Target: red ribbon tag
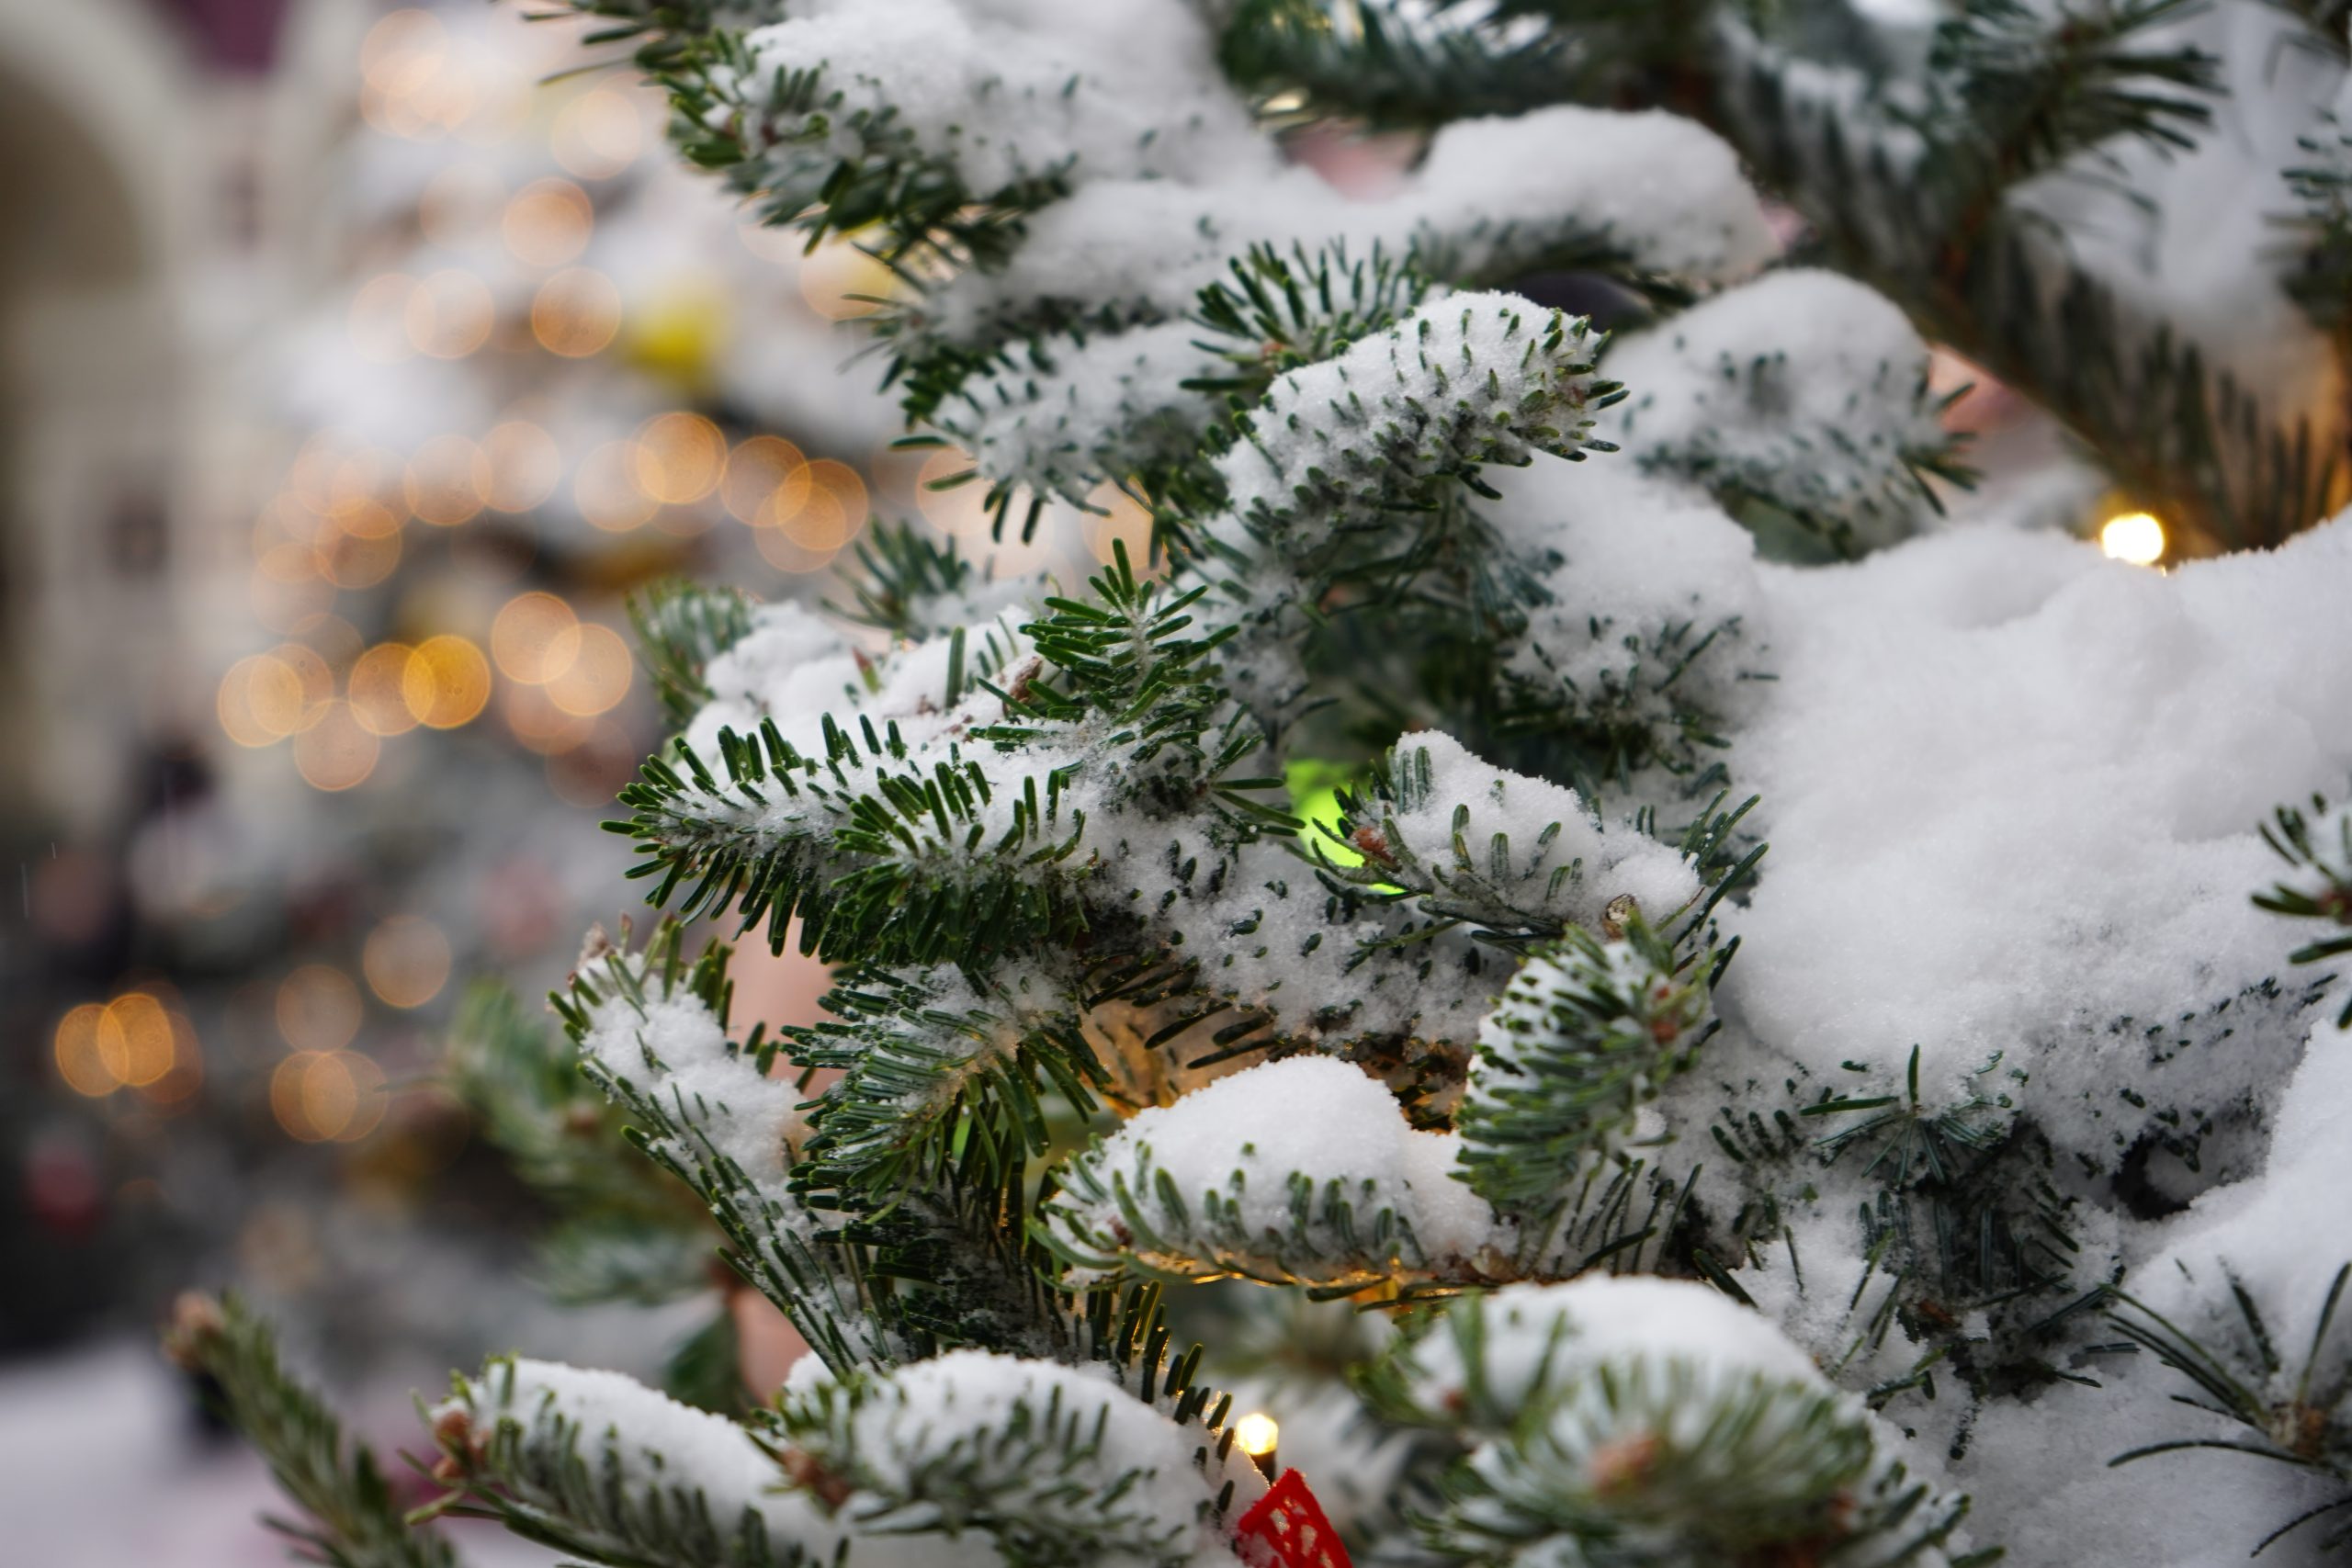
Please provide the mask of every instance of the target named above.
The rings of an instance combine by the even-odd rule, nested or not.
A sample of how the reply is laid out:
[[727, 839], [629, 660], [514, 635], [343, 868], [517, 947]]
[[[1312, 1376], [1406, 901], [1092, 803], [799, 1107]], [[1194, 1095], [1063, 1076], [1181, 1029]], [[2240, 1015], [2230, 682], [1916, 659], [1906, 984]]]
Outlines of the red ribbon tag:
[[1237, 1550], [1242, 1561], [1252, 1568], [1352, 1568], [1346, 1549], [1296, 1470], [1286, 1470], [1267, 1494], [1241, 1516], [1237, 1531]]

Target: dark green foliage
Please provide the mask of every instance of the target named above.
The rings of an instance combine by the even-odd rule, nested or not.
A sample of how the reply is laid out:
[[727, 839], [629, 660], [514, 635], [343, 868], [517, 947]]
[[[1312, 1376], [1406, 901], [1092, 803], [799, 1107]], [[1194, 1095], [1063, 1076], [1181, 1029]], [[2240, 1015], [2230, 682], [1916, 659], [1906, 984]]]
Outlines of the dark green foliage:
[[[650, 855], [631, 874], [662, 876], [650, 901], [663, 905], [693, 877], [676, 915], [738, 913], [745, 931], [765, 921], [778, 947], [794, 915], [803, 921], [803, 947], [823, 957], [887, 966], [983, 962], [1027, 948], [1068, 943], [1088, 928], [1085, 810], [1063, 798], [1084, 767], [1093, 788], [1190, 809], [1201, 794], [1233, 832], [1286, 831], [1289, 819], [1250, 793], [1271, 784], [1232, 776], [1260, 740], [1242, 715], [1225, 705], [1211, 655], [1231, 629], [1188, 637], [1202, 588], [1179, 595], [1136, 578], [1123, 552], [1093, 584], [1095, 600], [1051, 599], [1047, 617], [1027, 627], [1038, 654], [1001, 683], [975, 676], [972, 683], [1001, 703], [1002, 721], [978, 727], [928, 774], [910, 767], [895, 723], [883, 735], [863, 719], [855, 738], [828, 719], [825, 758], [804, 757], [770, 724], [756, 737], [719, 736], [728, 776], [722, 784], [683, 742], [675, 750], [684, 774], [655, 757], [619, 798], [635, 815], [622, 825]], [[991, 778], [979, 759], [1024, 742], [1081, 744], [1087, 750], [1012, 784]], [[776, 795], [793, 812], [788, 826], [742, 824], [743, 807], [764, 808]], [[952, 659], [945, 703], [965, 695]]]
[[675, 580], [655, 583], [630, 598], [628, 609], [649, 675], [674, 723], [685, 725], [710, 697], [703, 674], [710, 660], [742, 638], [752, 626], [752, 601], [739, 590], [708, 587]]
[[[2274, 825], [2262, 828], [2263, 840], [2301, 874], [2297, 882], [2282, 881], [2253, 899], [2258, 907], [2289, 918], [2321, 922], [2321, 933], [2289, 955], [2298, 964], [2327, 962], [2352, 952], [2352, 807], [2331, 810], [2324, 797], [2313, 795], [2311, 818], [2296, 807], [2279, 807]], [[2352, 1029], [2352, 1000], [2336, 1021], [2339, 1028]]]
[[[1466, 1451], [1440, 1478], [1438, 1504], [1416, 1521], [1424, 1548], [1440, 1562], [1483, 1566], [1539, 1556], [1596, 1568], [1653, 1568], [1658, 1564], [1837, 1561], [1902, 1562], [1947, 1540], [1965, 1514], [1965, 1501], [1938, 1495], [1876, 1454], [1868, 1422], [1833, 1389], [1751, 1371], [1717, 1371], [1678, 1359], [1632, 1353], [1563, 1371], [1575, 1326], [1562, 1315], [1544, 1328], [1502, 1321], [1501, 1309], [1473, 1296], [1448, 1306], [1420, 1336], [1404, 1339], [1359, 1376], [1369, 1404], [1387, 1419], [1453, 1433]], [[1442, 1403], [1425, 1397], [1422, 1348], [1440, 1341], [1449, 1373]], [[1544, 1334], [1542, 1348], [1498, 1342]]]
[[[2236, 1278], [2230, 1278], [2231, 1309], [2218, 1314], [2225, 1333], [2209, 1341], [2183, 1329], [2125, 1292], [2117, 1292], [2109, 1320], [2133, 1344], [2148, 1349], [2195, 1386], [2194, 1396], [2177, 1396], [2180, 1403], [2230, 1419], [2246, 1430], [2244, 1435], [2172, 1438], [2132, 1449], [2109, 1461], [2113, 1466], [2165, 1453], [2214, 1449], [2250, 1455], [2316, 1472], [2335, 1484], [2336, 1495], [2285, 1522], [2255, 1548], [2256, 1554], [2304, 1523], [2352, 1507], [2352, 1413], [2345, 1405], [2352, 1382], [2343, 1347], [2330, 1345], [2330, 1331], [2352, 1269], [2348, 1264], [2335, 1274], [2319, 1311], [2312, 1341], [2292, 1376], [2251, 1293]], [[2333, 1553], [2352, 1540], [2352, 1525], [2338, 1524], [2321, 1541], [2319, 1551]]]
[[1465, 1180], [1501, 1210], [1532, 1219], [1562, 1205], [1588, 1162], [1613, 1151], [1641, 1107], [1669, 1078], [1687, 1068], [1709, 1030], [1712, 952], [1680, 954], [1629, 910], [1620, 935], [1606, 941], [1580, 928], [1531, 952], [1485, 1024], [1467, 1090], [1456, 1116]]
[[[2006, 1092], [1976, 1093], [1956, 1103], [1929, 1107], [1921, 1100], [1918, 1077], [1919, 1050], [1915, 1044], [1910, 1055], [1905, 1091], [1901, 1095], [1842, 1097], [1805, 1106], [1799, 1114], [1810, 1118], [1838, 1119], [1815, 1145], [1828, 1164], [1845, 1155], [1868, 1157], [1861, 1174], [1877, 1176], [1888, 1190], [1905, 1190], [1919, 1182], [1950, 1183], [1976, 1157], [2006, 1142], [2011, 1099]], [[1997, 1054], [1977, 1073], [1980, 1077], [1993, 1073], [2001, 1059]]]
[[495, 1519], [516, 1536], [609, 1568], [815, 1568], [821, 1559], [795, 1542], [777, 1539], [758, 1509], [747, 1504], [734, 1517], [719, 1517], [701, 1487], [684, 1472], [656, 1472], [652, 1481], [628, 1475], [621, 1459], [631, 1435], [610, 1428], [592, 1430], [554, 1404], [518, 1406], [513, 1360], [493, 1360], [475, 1387], [455, 1379], [460, 1395], [481, 1424], [435, 1427], [447, 1457], [442, 1470], [456, 1488], [433, 1507], [435, 1514]]
[[876, 523], [855, 545], [856, 570], [844, 575], [854, 598], [854, 605], [834, 607], [848, 619], [882, 629], [898, 637], [916, 639], [948, 631], [931, 613], [933, 606], [965, 592], [974, 582], [973, 564], [959, 556], [955, 539], [938, 540], [934, 532], [903, 521]]
[[674, 1348], [663, 1363], [662, 1389], [670, 1397], [697, 1408], [729, 1416], [741, 1416], [752, 1402], [745, 1382], [738, 1333], [730, 1308], [724, 1302], [711, 1317]]
[[1296, 246], [1287, 257], [1272, 246], [1256, 246], [1229, 264], [1230, 281], [1220, 280], [1203, 288], [1191, 318], [1209, 335], [1203, 346], [1214, 348], [1232, 367], [1225, 376], [1186, 384], [1195, 389], [1224, 395], [1237, 411], [1260, 401], [1276, 377], [1335, 356], [1361, 339], [1390, 330], [1431, 295], [1436, 284], [1413, 265], [1374, 249], [1367, 257], [1351, 258], [1343, 245], [1333, 244], [1311, 254]]
[[[1005, 1561], [1040, 1568], [1083, 1568], [1110, 1560], [1173, 1568], [1197, 1561], [1192, 1521], [1166, 1522], [1148, 1489], [1168, 1480], [1152, 1466], [1119, 1465], [1104, 1438], [1121, 1394], [1106, 1385], [1057, 1379], [1011, 1400], [990, 1427], [938, 1440], [920, 1417], [897, 1429], [891, 1451], [877, 1454], [866, 1438], [888, 1410], [907, 1398], [889, 1375], [866, 1374], [822, 1385], [785, 1404], [778, 1423], [790, 1466], [856, 1495], [858, 1528], [879, 1534], [935, 1531], [989, 1538]], [[1192, 1382], [1197, 1348], [1129, 1393], [1163, 1406], [1182, 1425], [1204, 1420], [1197, 1458], [1231, 1441], [1209, 1429], [1226, 1407], [1208, 1413], [1211, 1392]]]
[[410, 1524], [395, 1502], [373, 1453], [363, 1444], [347, 1442], [339, 1423], [311, 1391], [283, 1370], [272, 1330], [232, 1294], [216, 1302], [198, 1296], [183, 1297], [166, 1344], [176, 1361], [203, 1378], [221, 1415], [262, 1453], [279, 1486], [308, 1517], [303, 1522], [268, 1519], [302, 1561], [340, 1568], [456, 1568], [458, 1557], [435, 1531]]
[[1911, 121], [1938, 154], [1929, 165], [1955, 200], [1965, 243], [1965, 226], [1984, 220], [1971, 209], [2017, 184], [2082, 152], [2120, 138], [2184, 151], [2211, 121], [2211, 99], [2220, 92], [2219, 60], [2190, 45], [2157, 46], [2147, 35], [2203, 7], [2207, 0], [2068, 0], [2054, 12], [2018, 0], [1967, 0], [1959, 14], [1939, 25], [1928, 67], [1930, 107]]
[[466, 1104], [526, 1182], [570, 1214], [675, 1224], [692, 1216], [628, 1148], [622, 1120], [580, 1071], [577, 1059], [560, 1030], [527, 1013], [518, 998], [501, 985], [487, 981], [469, 989], [449, 1034], [444, 1063], [450, 1089]]
[[[967, 1179], [999, 1186], [1049, 1145], [1048, 1100], [1056, 1098], [1078, 1115], [1091, 1113], [1105, 1077], [1075, 1021], [1080, 1010], [1060, 997], [1021, 998], [996, 991], [974, 998], [980, 1006], [944, 1006], [936, 988], [876, 974], [841, 982], [826, 1000], [827, 1020], [783, 1032], [786, 1052], [805, 1067], [842, 1070], [842, 1079], [829, 1090], [796, 1179], [808, 1192], [853, 1191], [879, 1207], [926, 1173], [956, 1167]], [[965, 1135], [973, 1127], [1011, 1132], [1009, 1138]]]
[[1466, 23], [1445, 8], [1424, 21], [1400, 20], [1386, 6], [1351, 0], [1240, 0], [1220, 39], [1219, 59], [1228, 77], [1272, 113], [1283, 116], [1335, 116], [1383, 128], [1426, 128], [1469, 117], [1519, 113], [1568, 97], [1574, 92], [1573, 52], [1566, 39], [1547, 31], [1528, 31], [1519, 39]]
[[2317, 323], [2339, 333], [2352, 330], [2352, 131], [2331, 120], [2329, 133], [2300, 142], [2309, 160], [2283, 171], [2289, 192], [2303, 208], [2290, 227], [2301, 255], [2286, 277], [2287, 287]]

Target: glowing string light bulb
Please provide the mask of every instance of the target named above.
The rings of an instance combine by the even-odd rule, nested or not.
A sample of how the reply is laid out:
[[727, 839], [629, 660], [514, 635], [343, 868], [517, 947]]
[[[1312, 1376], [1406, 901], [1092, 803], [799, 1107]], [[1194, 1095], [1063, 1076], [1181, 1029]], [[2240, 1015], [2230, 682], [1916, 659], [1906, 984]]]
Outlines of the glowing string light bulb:
[[1233, 1427], [1235, 1445], [1254, 1461], [1260, 1470], [1271, 1478], [1273, 1472], [1279, 1436], [1278, 1423], [1270, 1416], [1262, 1412], [1255, 1412], [1243, 1416]]
[[2100, 531], [2100, 546], [2106, 557], [2135, 565], [2151, 567], [2162, 559], [2168, 544], [2163, 524], [2154, 515], [2143, 511], [2122, 513], [2107, 520]]

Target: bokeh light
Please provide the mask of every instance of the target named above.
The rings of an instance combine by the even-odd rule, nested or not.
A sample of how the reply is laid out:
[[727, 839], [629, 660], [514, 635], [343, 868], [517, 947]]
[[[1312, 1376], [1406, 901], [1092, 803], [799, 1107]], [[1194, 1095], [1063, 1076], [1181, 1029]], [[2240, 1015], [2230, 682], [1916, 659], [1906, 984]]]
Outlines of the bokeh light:
[[431, 1001], [445, 987], [453, 965], [449, 942], [437, 926], [422, 917], [403, 915], [387, 918], [371, 931], [363, 948], [363, 971], [371, 990], [387, 1005], [412, 1010]]
[[502, 607], [493, 621], [490, 642], [492, 656], [500, 672], [512, 681], [541, 685], [571, 663], [581, 647], [578, 617], [567, 603], [554, 594], [535, 591], [517, 595]]
[[446, 634], [429, 637], [412, 649], [403, 672], [402, 693], [409, 708], [420, 723], [434, 728], [455, 728], [469, 722], [480, 714], [489, 698], [491, 682], [490, 666], [481, 650], [464, 637]]
[[293, 752], [296, 767], [307, 783], [322, 791], [338, 792], [355, 787], [371, 776], [379, 757], [380, 742], [378, 733], [365, 725], [348, 703], [337, 700], [324, 704], [316, 720], [294, 737]]
[[410, 344], [419, 352], [439, 358], [460, 358], [474, 352], [487, 340], [494, 319], [494, 304], [488, 285], [478, 276], [463, 269], [448, 268], [433, 273], [418, 282], [406, 299], [403, 324]]
[[676, 411], [650, 420], [639, 429], [634, 448], [636, 485], [645, 495], [665, 505], [685, 505], [703, 500], [718, 487], [729, 456], [726, 440], [713, 421], [695, 413]]
[[405, 690], [407, 671], [413, 650], [404, 643], [386, 642], [367, 649], [353, 662], [346, 681], [347, 701], [355, 721], [373, 735], [388, 738], [403, 734], [418, 726], [418, 716], [409, 706]]
[[577, 716], [592, 716], [608, 712], [621, 702], [628, 691], [634, 664], [628, 643], [610, 627], [593, 623], [580, 624], [572, 637], [572, 656], [547, 682], [548, 695], [554, 705], [564, 713]]
[[587, 246], [594, 226], [594, 204], [584, 191], [571, 180], [550, 177], [531, 182], [509, 198], [502, 222], [501, 234], [509, 252], [526, 265], [548, 268], [560, 267], [577, 259]]
[[372, 1059], [356, 1052], [339, 1050], [299, 1050], [283, 1060], [271, 1077], [270, 1098], [274, 1115], [285, 1133], [302, 1142], [354, 1142], [372, 1132], [384, 1117], [384, 1074]]
[[645, 141], [644, 129], [638, 105], [626, 93], [610, 86], [598, 86], [580, 95], [558, 112], [550, 135], [550, 146], [556, 159], [569, 173], [583, 179], [608, 179], [625, 171], [642, 152]]
[[618, 288], [606, 275], [590, 268], [570, 266], [548, 278], [535, 295], [530, 314], [534, 337], [547, 351], [563, 357], [583, 357], [599, 353], [613, 342], [620, 324], [624, 302]]

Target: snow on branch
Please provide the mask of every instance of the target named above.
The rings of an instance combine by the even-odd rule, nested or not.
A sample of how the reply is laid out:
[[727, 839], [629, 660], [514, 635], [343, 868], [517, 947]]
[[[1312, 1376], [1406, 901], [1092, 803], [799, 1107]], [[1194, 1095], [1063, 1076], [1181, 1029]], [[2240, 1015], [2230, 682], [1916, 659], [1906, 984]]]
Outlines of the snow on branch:
[[1971, 476], [1957, 464], [1955, 438], [1939, 422], [1943, 400], [1928, 390], [1928, 351], [1903, 313], [1874, 292], [1836, 274], [1786, 270], [1737, 288], [1613, 346], [1606, 368], [1632, 390], [1602, 432], [1646, 470], [1681, 477], [1707, 489], [1727, 507], [1760, 501], [1783, 511], [1838, 556], [1852, 556], [1905, 536], [1939, 506], [1928, 477], [1963, 480]]
[[1810, 1359], [1758, 1314], [1694, 1282], [1590, 1276], [1565, 1285], [1515, 1286], [1451, 1304], [1424, 1333], [1399, 1345], [1368, 1380], [1374, 1400], [1393, 1416], [1456, 1434], [1462, 1452], [1440, 1483], [1444, 1504], [1420, 1522], [1423, 1543], [1440, 1562], [1470, 1563], [1511, 1557], [1608, 1562], [1636, 1541], [1650, 1561], [1725, 1562], [1831, 1552], [1841, 1563], [1944, 1565], [1967, 1502], [1909, 1479], [1898, 1436], [1823, 1378]]
[[1145, 1111], [1060, 1170], [1061, 1190], [1040, 1213], [1038, 1237], [1069, 1266], [1069, 1280], [1080, 1284], [1135, 1267], [1197, 1279], [1233, 1274], [1266, 1281], [1352, 1289], [1391, 1279], [1460, 1284], [1515, 1277], [1516, 1227], [1449, 1174], [1460, 1144], [1454, 1134], [1412, 1130], [1388, 1088], [1354, 1066], [1325, 1057], [1301, 1056], [1255, 1066], [1190, 1093], [1171, 1106]]
[[833, 1562], [844, 1538], [808, 1492], [786, 1488], [778, 1462], [748, 1430], [726, 1417], [693, 1409], [618, 1373], [524, 1359], [492, 1360], [478, 1377], [453, 1379], [453, 1396], [429, 1412], [435, 1438], [447, 1459], [444, 1470], [478, 1510], [498, 1517], [518, 1535], [604, 1562], [655, 1568], [802, 1568]]

